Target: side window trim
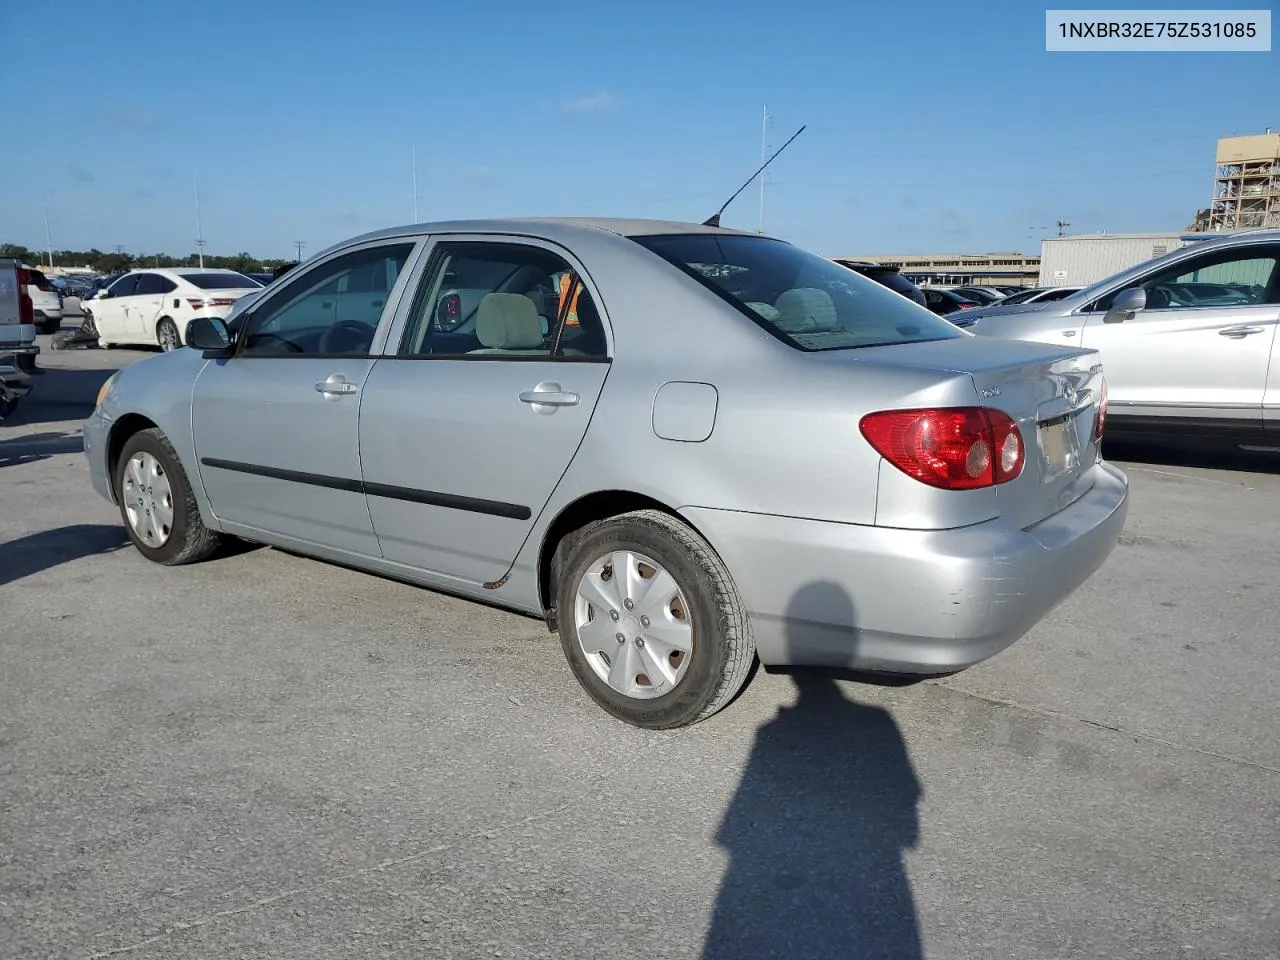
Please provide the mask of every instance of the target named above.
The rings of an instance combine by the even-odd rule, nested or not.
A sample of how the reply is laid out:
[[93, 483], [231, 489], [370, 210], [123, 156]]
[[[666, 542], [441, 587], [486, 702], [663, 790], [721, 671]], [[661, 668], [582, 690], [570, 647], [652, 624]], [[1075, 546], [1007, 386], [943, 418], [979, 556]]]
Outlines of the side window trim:
[[254, 319], [264, 307], [281, 301], [298, 283], [341, 258], [361, 252], [410, 244], [411, 248], [394, 286], [385, 300], [369, 351], [364, 357], [370, 360], [379, 359], [384, 351], [389, 331], [401, 309], [409, 278], [416, 270], [430, 239], [422, 234], [378, 239], [340, 248], [298, 272], [291, 271], [290, 280], [268, 299], [248, 309], [235, 342], [231, 359], [313, 359], [333, 356], [351, 358], [352, 354], [252, 354], [242, 352]]
[[[470, 362], [500, 361], [504, 362], [611, 363], [614, 352], [613, 332], [606, 306], [599, 295], [597, 286], [578, 258], [564, 246], [543, 238], [518, 234], [447, 233], [431, 235], [417, 256], [415, 268], [411, 271], [408, 264], [401, 274], [401, 282], [409, 278], [400, 295], [396, 313], [383, 341], [380, 360], [460, 360]], [[412, 319], [413, 309], [423, 284], [431, 282], [441, 249], [457, 243], [479, 243], [532, 246], [552, 253], [564, 260], [592, 299], [600, 318], [605, 340], [605, 347], [603, 356], [583, 356], [476, 354], [401, 354], [400, 350]], [[559, 330], [552, 348], [559, 349]]]

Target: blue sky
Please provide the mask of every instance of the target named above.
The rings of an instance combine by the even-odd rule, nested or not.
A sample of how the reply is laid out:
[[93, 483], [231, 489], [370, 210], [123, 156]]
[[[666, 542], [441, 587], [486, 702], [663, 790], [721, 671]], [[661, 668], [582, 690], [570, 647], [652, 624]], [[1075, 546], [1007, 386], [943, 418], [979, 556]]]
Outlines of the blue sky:
[[[702, 220], [759, 165], [763, 106], [773, 115], [770, 143], [776, 148], [802, 123], [808, 129], [775, 163], [766, 193], [765, 230], [827, 255], [943, 251], [1035, 250], [1060, 218], [1074, 231], [1180, 230], [1210, 198], [1216, 137], [1280, 128], [1280, 53], [1045, 53], [1043, 7], [1024, 2], [879, 4], [806, 0], [611, 3], [409, 2], [402, 0], [183, 3], [125, 0], [114, 5], [62, 0], [39, 18], [8, 3], [0, 14], [0, 80], [20, 107], [16, 135], [0, 137], [0, 240], [43, 246], [46, 197], [55, 247], [187, 254], [195, 248], [193, 172], [199, 170], [203, 232], [210, 252], [290, 257], [299, 238], [309, 254], [347, 236], [413, 219], [411, 149], [417, 144], [419, 220], [507, 215], [619, 215]], [[753, 185], [726, 212], [725, 225], [757, 228], [758, 194]]]

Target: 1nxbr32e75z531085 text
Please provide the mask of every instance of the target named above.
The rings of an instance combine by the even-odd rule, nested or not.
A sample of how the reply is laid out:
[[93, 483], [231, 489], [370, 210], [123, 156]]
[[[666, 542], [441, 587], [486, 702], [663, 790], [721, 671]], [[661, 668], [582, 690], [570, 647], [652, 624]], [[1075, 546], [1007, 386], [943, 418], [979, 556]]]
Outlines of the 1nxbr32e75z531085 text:
[[1237, 51], [1267, 52], [1271, 50], [1271, 10], [1212, 10], [1202, 11], [1180, 10], [1048, 10], [1046, 14], [1046, 51], [1109, 51], [1192, 52]]

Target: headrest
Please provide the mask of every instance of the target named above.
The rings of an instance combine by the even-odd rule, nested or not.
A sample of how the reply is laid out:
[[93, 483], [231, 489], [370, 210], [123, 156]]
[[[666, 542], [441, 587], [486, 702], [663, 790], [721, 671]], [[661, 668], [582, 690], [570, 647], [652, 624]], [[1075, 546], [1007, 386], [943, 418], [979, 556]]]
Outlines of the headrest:
[[779, 315], [776, 325], [787, 333], [806, 333], [835, 331], [841, 328], [833, 300], [826, 291], [816, 288], [795, 288], [786, 291], [779, 296], [776, 305]]
[[524, 350], [536, 349], [542, 345], [543, 336], [537, 308], [528, 296], [496, 292], [487, 294], [481, 299], [477, 312], [476, 334], [479, 340], [486, 347], [495, 349]]

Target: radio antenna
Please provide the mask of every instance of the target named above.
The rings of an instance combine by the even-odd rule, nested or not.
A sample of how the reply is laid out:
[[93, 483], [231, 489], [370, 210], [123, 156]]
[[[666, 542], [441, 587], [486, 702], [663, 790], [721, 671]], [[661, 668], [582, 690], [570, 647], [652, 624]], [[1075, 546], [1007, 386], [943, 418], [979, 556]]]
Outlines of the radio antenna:
[[702, 224], [705, 226], [720, 227], [720, 217], [725, 210], [756, 177], [760, 175], [777, 156], [806, 129], [807, 125], [802, 125], [771, 157], [760, 166], [717, 211]]

